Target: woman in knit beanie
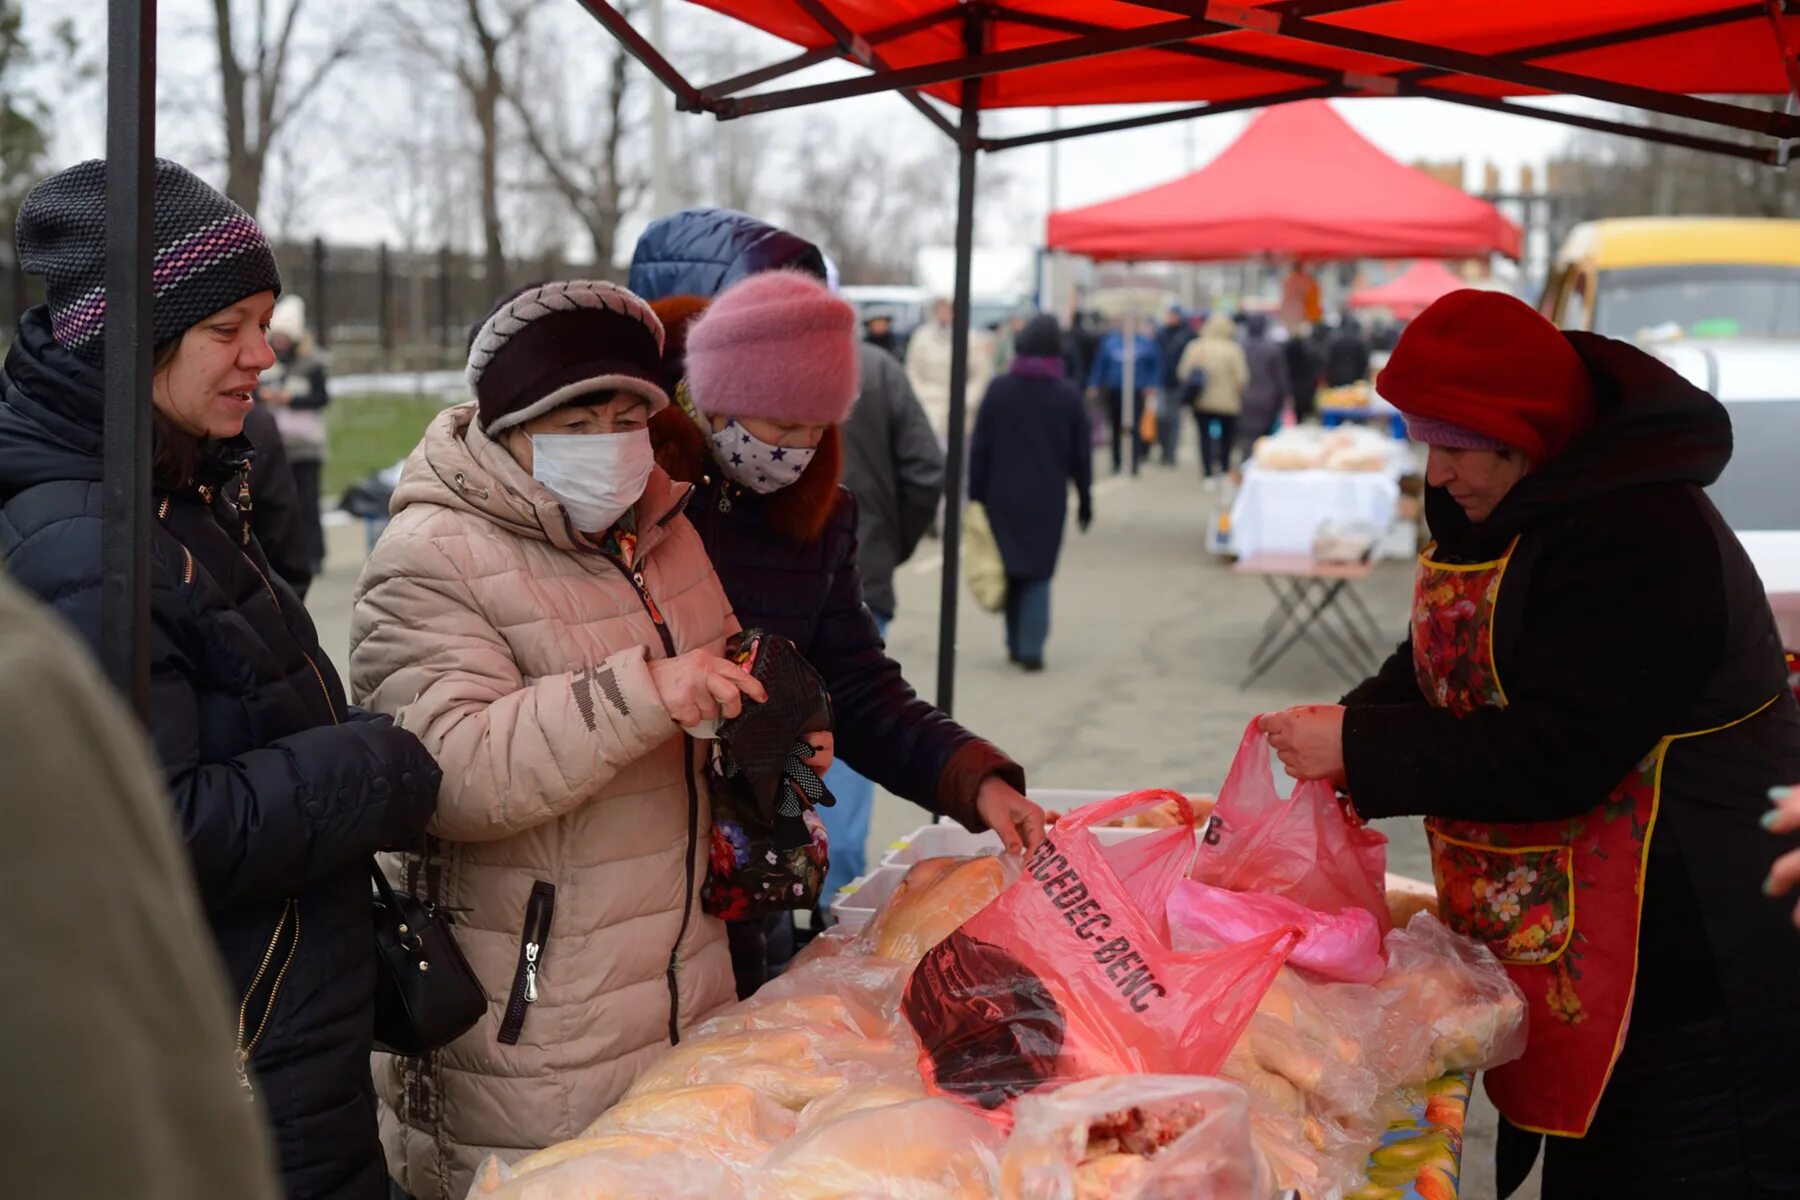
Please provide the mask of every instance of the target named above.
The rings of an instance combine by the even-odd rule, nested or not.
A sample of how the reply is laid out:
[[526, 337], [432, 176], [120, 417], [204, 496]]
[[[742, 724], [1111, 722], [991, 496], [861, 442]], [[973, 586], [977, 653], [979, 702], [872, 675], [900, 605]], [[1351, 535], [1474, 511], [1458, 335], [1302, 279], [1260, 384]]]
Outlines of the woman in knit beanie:
[[[234, 981], [238, 1078], [271, 1125], [287, 1197], [380, 1200], [387, 1190], [368, 1075], [375, 983], [369, 865], [372, 853], [419, 837], [435, 803], [440, 772], [417, 738], [386, 719], [350, 707], [305, 608], [270, 564], [253, 534], [248, 483], [254, 453], [242, 430], [259, 374], [275, 360], [264, 335], [281, 283], [262, 230], [244, 211], [174, 162], [154, 164], [154, 519], [150, 556], [150, 732], [223, 963]], [[100, 644], [102, 379], [105, 337], [105, 164], [94, 160], [37, 184], [21, 207], [16, 238], [20, 263], [44, 280], [47, 302], [23, 314], [0, 380], [0, 549], [11, 577], [50, 603], [98, 650]]]
[[[1013, 760], [919, 699], [883, 646], [881, 630], [864, 602], [856, 561], [856, 501], [838, 485], [841, 448], [838, 429], [859, 393], [855, 311], [812, 274], [777, 269], [747, 276], [704, 305], [685, 295], [658, 300], [658, 310], [690, 322], [680, 329], [686, 369], [674, 406], [652, 421], [659, 461], [672, 476], [696, 487], [688, 513], [704, 540], [740, 622], [789, 638], [821, 673], [833, 696], [837, 720], [836, 750], [843, 763], [901, 796], [977, 830], [994, 827], [1009, 844], [1035, 843], [1042, 833], [1042, 812], [1023, 797], [1024, 772]], [[828, 778], [839, 802], [818, 812], [832, 838], [826, 896], [861, 872], [874, 789], [840, 785]], [[762, 922], [732, 924], [733, 957], [741, 995], [759, 986], [769, 963]]]
[[1800, 1163], [1788, 1146], [1800, 1112], [1800, 957], [1770, 869], [1800, 846], [1800, 834], [1769, 809], [1771, 789], [1800, 777], [1800, 718], [1765, 591], [1743, 548], [1706, 494], [1732, 456], [1732, 424], [1720, 403], [1630, 344], [1556, 328], [1524, 303], [1496, 292], [1458, 291], [1436, 302], [1406, 329], [1377, 385], [1429, 449], [1427, 513], [1433, 539], [1418, 561], [1410, 638], [1377, 674], [1334, 706], [1310, 706], [1262, 718], [1290, 774], [1344, 786], [1362, 818], [1424, 815], [1444, 921], [1493, 949], [1527, 1002], [1525, 1055], [1484, 1075], [1503, 1122], [1498, 1143], [1499, 1196], [1507, 1197], [1544, 1153], [1543, 1197], [1800, 1196]]

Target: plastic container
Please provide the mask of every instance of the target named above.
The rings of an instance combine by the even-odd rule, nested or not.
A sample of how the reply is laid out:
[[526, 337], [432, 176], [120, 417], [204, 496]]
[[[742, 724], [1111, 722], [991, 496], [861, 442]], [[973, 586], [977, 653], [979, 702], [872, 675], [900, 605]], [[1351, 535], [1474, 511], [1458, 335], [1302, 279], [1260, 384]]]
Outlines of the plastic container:
[[895, 865], [884, 864], [875, 868], [840, 890], [832, 899], [829, 908], [835, 927], [850, 935], [858, 934], [880, 907], [894, 891], [909, 869], [907, 864]]
[[922, 826], [894, 842], [884, 854], [881, 864], [907, 866], [924, 859], [948, 855], [965, 856], [998, 851], [1003, 848], [999, 836], [991, 832], [972, 833], [953, 821]]

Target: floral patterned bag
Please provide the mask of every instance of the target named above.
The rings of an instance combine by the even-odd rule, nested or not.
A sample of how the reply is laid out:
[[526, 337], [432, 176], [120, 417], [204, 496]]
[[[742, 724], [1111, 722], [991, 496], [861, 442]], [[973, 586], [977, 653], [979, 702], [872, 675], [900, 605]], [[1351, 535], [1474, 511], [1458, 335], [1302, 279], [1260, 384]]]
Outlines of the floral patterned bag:
[[721, 721], [707, 769], [713, 813], [708, 875], [701, 894], [706, 912], [730, 920], [815, 907], [829, 863], [827, 833], [812, 809], [835, 801], [808, 762], [814, 751], [802, 735], [830, 730], [833, 720], [832, 702], [821, 677], [789, 640], [751, 629], [737, 636], [727, 653], [763, 684], [769, 697], [765, 704], [746, 706], [738, 718]]

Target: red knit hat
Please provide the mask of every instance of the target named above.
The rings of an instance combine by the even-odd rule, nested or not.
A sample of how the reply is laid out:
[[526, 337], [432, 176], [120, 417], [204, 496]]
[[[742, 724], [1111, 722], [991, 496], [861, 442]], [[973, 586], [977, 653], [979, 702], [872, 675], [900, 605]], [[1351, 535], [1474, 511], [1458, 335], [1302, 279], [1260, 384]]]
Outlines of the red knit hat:
[[1592, 379], [1576, 351], [1556, 327], [1524, 302], [1499, 292], [1465, 289], [1448, 294], [1427, 307], [1405, 330], [1377, 382], [1379, 394], [1408, 416], [1471, 431], [1522, 451], [1535, 463], [1556, 457], [1592, 421], [1594, 406]]

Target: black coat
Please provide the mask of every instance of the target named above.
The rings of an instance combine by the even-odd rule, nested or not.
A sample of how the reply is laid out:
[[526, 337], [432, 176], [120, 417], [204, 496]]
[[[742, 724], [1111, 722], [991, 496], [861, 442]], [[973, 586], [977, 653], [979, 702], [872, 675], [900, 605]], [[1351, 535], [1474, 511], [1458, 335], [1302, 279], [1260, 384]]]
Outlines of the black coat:
[[[1715, 1120], [1740, 1123], [1729, 1142], [1748, 1157], [1714, 1164], [1720, 1170], [1759, 1172], [1767, 1191], [1750, 1192], [1735, 1174], [1713, 1194], [1800, 1195], [1800, 1171], [1786, 1145], [1800, 1109], [1800, 956], [1786, 903], [1764, 897], [1759, 886], [1778, 854], [1800, 845], [1800, 837], [1772, 838], [1760, 826], [1771, 786], [1800, 780], [1800, 722], [1766, 596], [1743, 550], [1702, 489], [1717, 479], [1731, 453], [1731, 426], [1723, 407], [1655, 360], [1618, 341], [1570, 333], [1597, 384], [1599, 419], [1572, 447], [1517, 484], [1487, 521], [1476, 527], [1439, 488], [1428, 492], [1427, 511], [1440, 558], [1475, 563], [1500, 557], [1517, 536], [1494, 615], [1493, 653], [1510, 705], [1461, 717], [1427, 706], [1414, 678], [1410, 646], [1403, 646], [1377, 675], [1346, 697], [1344, 755], [1352, 800], [1365, 818], [1417, 814], [1491, 823], [1572, 819], [1593, 809], [1666, 734], [1719, 728], [1767, 705], [1757, 716], [1724, 732], [1677, 742], [1667, 752], [1644, 889], [1637, 996], [1627, 1043], [1595, 1123], [1627, 1124], [1645, 1106], [1699, 1099]], [[1664, 1040], [1694, 1048], [1702, 1037], [1723, 1047], [1672, 1080]], [[1706, 1022], [1725, 1034], [1691, 1033]]]
[[1091, 428], [1081, 398], [1066, 381], [1013, 372], [996, 378], [990, 384], [977, 415], [971, 446], [969, 497], [984, 506], [1009, 577], [1027, 580], [1048, 580], [1055, 572], [1066, 525], [1068, 488], [1074, 484], [1082, 513], [1091, 514], [1092, 450]]
[[1368, 342], [1357, 325], [1348, 321], [1329, 341], [1325, 359], [1325, 383], [1331, 387], [1339, 387], [1367, 379], [1371, 365], [1371, 354]]
[[685, 514], [700, 534], [740, 624], [787, 637], [820, 672], [832, 696], [836, 718], [836, 754], [851, 767], [894, 794], [978, 830], [985, 827], [974, 810], [980, 782], [996, 773], [1023, 791], [1024, 773], [1015, 762], [919, 697], [889, 655], [863, 597], [857, 566], [857, 503], [850, 493], [834, 484], [840, 452], [832, 430], [800, 482], [766, 497], [723, 482], [712, 466], [709, 449], [690, 418], [674, 407], [653, 420], [659, 463], [675, 478], [696, 485]]
[[[341, 685], [298, 598], [271, 570], [231, 500], [250, 445], [239, 437], [215, 445], [193, 487], [158, 488], [151, 551], [151, 738], [167, 772], [174, 817], [188, 851], [216, 940], [240, 1002], [270, 949], [272, 965], [246, 1008], [246, 1037], [262, 1026], [272, 980], [280, 973], [280, 990], [250, 1064], [255, 1089], [270, 1119], [289, 1198], [376, 1200], [386, 1194], [369, 1071], [375, 966], [368, 864], [375, 850], [403, 845], [421, 831], [434, 806], [440, 772], [416, 738], [385, 719], [346, 707]], [[99, 375], [51, 341], [44, 308], [26, 313], [0, 378], [0, 552], [16, 581], [52, 605], [93, 646], [101, 637], [101, 400]], [[271, 941], [291, 901], [294, 907], [278, 945]]]
[[941, 501], [945, 468], [943, 451], [900, 362], [867, 343], [859, 350], [861, 391], [841, 428], [843, 451], [843, 484], [858, 501], [858, 564], [865, 600], [875, 613], [891, 620], [898, 606], [892, 578], [897, 568], [910, 559], [935, 518]]
[[302, 535], [300, 505], [297, 484], [274, 415], [260, 403], [246, 416], [244, 431], [256, 453], [249, 473], [252, 533], [257, 543], [262, 547], [272, 568], [303, 599], [312, 578], [307, 548]]

